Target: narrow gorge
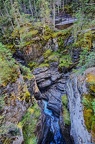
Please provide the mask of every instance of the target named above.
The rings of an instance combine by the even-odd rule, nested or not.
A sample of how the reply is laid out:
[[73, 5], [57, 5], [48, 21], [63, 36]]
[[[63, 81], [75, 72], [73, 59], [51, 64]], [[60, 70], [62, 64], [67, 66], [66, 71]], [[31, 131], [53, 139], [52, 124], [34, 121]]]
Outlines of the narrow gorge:
[[78, 0], [62, 0], [58, 1], [52, 0], [4, 0], [0, 0], [0, 144], [95, 144], [95, 13], [95, 4], [94, 0], [87, 1], [87, 0], [82, 1]]

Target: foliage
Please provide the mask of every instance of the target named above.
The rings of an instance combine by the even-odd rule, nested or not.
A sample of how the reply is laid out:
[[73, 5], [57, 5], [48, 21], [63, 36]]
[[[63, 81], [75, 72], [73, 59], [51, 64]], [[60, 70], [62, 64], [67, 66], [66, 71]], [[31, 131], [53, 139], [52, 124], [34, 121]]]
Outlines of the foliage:
[[93, 128], [95, 127], [95, 122], [94, 124], [95, 120], [95, 97], [94, 99], [93, 95], [89, 94], [87, 94], [83, 96], [83, 100], [82, 100], [84, 107], [84, 111], [83, 109], [85, 122], [87, 128], [90, 132], [93, 131], [94, 132]]
[[33, 78], [34, 78], [34, 77], [29, 68], [21, 65], [20, 63], [20, 69], [22, 74], [24, 78], [29, 80]]
[[26, 113], [19, 124], [18, 123], [18, 127], [22, 127], [23, 130], [24, 140], [26, 144], [32, 144], [30, 143], [34, 144], [38, 142], [37, 141], [35, 134], [35, 130], [37, 122], [38, 119], [40, 115], [40, 111], [38, 106], [36, 102], [32, 105], [34, 106], [32, 106], [28, 109]]
[[49, 49], [47, 50], [46, 50], [44, 54], [43, 54], [45, 58], [49, 58], [47, 57], [50, 56], [52, 52], [52, 51], [53, 50]]
[[36, 67], [37, 66], [37, 62], [31, 61], [33, 62], [29, 62], [28, 65], [30, 69], [32, 69]]
[[93, 51], [88, 51], [87, 49], [83, 49], [80, 55], [80, 58], [78, 66], [81, 67], [79, 70], [80, 73], [84, 72], [87, 68], [92, 67], [95, 65], [95, 52]]
[[64, 123], [67, 125], [70, 125], [70, 115], [68, 110], [65, 106], [64, 109], [63, 115], [64, 119]]
[[91, 102], [94, 113], [95, 115], [95, 99]]
[[63, 111], [64, 122], [66, 125], [70, 125], [70, 116], [68, 108], [68, 100], [67, 95], [63, 95], [62, 97]]
[[0, 95], [0, 110], [2, 110], [4, 108], [5, 104], [4, 99], [4, 95]]
[[68, 100], [67, 95], [63, 95], [62, 98], [62, 102], [64, 106], [67, 106], [68, 104]]
[[16, 77], [17, 79], [18, 74], [17, 69], [18, 71], [18, 67], [15, 62], [15, 61], [12, 57], [12, 56], [10, 52], [5, 46], [0, 43], [0, 85], [6, 85], [7, 82], [11, 81], [11, 82], [15, 81]]
[[39, 67], [49, 67], [49, 64], [47, 63], [43, 63], [38, 66]]
[[59, 67], [69, 67], [72, 63], [71, 56], [69, 55], [64, 55], [60, 58], [59, 63]]

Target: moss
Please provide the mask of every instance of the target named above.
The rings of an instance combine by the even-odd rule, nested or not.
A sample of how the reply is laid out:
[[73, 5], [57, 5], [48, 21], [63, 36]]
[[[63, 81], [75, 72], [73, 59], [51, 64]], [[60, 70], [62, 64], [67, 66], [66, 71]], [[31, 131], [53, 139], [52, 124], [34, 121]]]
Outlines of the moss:
[[67, 106], [68, 102], [68, 100], [67, 95], [63, 95], [62, 98], [62, 102], [64, 106]]
[[24, 138], [24, 140], [25, 144], [36, 144], [37, 142], [37, 140], [35, 134], [35, 130], [37, 122], [38, 119], [40, 115], [40, 111], [38, 106], [36, 102], [35, 101], [34, 105], [29, 108], [19, 124], [18, 123], [18, 127], [22, 127]]
[[58, 36], [62, 36], [63, 32], [61, 31], [57, 31], [52, 33], [52, 38], [57, 38]]
[[69, 66], [73, 64], [72, 63], [71, 56], [68, 54], [66, 54], [62, 56], [59, 61], [59, 68], [64, 67], [69, 68], [67, 67], [71, 67]]
[[86, 109], [85, 107], [84, 112], [84, 118], [86, 126], [89, 131], [91, 130], [92, 120], [93, 113], [92, 109]]
[[93, 84], [95, 83], [95, 74], [89, 74], [85, 77], [87, 77], [86, 80], [88, 83]]
[[32, 69], [36, 67], [37, 67], [37, 62], [29, 62], [28, 65], [30, 69]]
[[29, 101], [30, 97], [30, 92], [27, 90], [24, 94], [24, 99], [27, 101]]
[[89, 50], [91, 49], [92, 45], [92, 32], [90, 31], [85, 33], [81, 33], [77, 36], [77, 40], [73, 45], [73, 46], [78, 47], [80, 47], [84, 49], [85, 48]]
[[45, 35], [41, 37], [46, 41], [48, 41], [51, 37], [51, 35]]
[[59, 54], [56, 52], [52, 52], [50, 56], [48, 56], [48, 62], [55, 62], [59, 60]]
[[4, 45], [9, 49], [10, 49], [13, 54], [15, 51], [16, 51], [13, 44], [6, 44], [8, 45]]
[[95, 93], [95, 74], [88, 74], [86, 80], [89, 86], [89, 90], [94, 93]]
[[20, 69], [24, 79], [26, 79], [30, 80], [34, 78], [34, 76], [31, 72], [30, 69], [24, 66], [23, 67], [20, 63]]
[[63, 114], [64, 118], [64, 122], [66, 125], [70, 125], [70, 116], [69, 112], [65, 106], [64, 109]]
[[45, 57], [43, 58], [48, 58], [48, 55], [49, 57], [52, 53], [52, 51], [53, 50], [49, 49], [45, 51], [43, 55]]
[[95, 116], [93, 117], [93, 121], [91, 127], [91, 128], [95, 136]]
[[92, 45], [92, 32], [90, 31], [84, 34], [84, 47], [88, 47], [86, 48], [90, 49]]
[[38, 34], [38, 30], [32, 30], [30, 31], [29, 32], [24, 34], [25, 35], [22, 35], [23, 40], [27, 41], [25, 40], [32, 38]]
[[39, 67], [49, 67], [49, 64], [47, 63], [43, 63], [38, 66]]
[[4, 95], [0, 95], [0, 110], [2, 110], [4, 108], [5, 104], [4, 99]]
[[66, 125], [70, 125], [70, 115], [69, 111], [67, 107], [68, 107], [68, 100], [67, 95], [63, 95], [62, 97], [63, 111], [64, 122]]
[[[92, 97], [94, 96], [90, 93], [88, 94], [83, 95], [83, 102], [82, 100], [84, 107], [83, 113], [84, 115], [85, 124], [89, 132], [91, 132], [92, 136], [92, 139], [94, 139], [95, 133], [95, 97]], [[89, 79], [87, 79], [87, 81], [90, 80], [92, 81], [92, 77], [89, 77]]]

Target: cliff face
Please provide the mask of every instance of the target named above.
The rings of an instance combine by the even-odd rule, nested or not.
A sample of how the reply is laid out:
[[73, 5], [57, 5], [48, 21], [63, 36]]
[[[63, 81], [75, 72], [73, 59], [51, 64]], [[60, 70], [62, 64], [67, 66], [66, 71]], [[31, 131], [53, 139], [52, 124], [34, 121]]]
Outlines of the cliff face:
[[[33, 71], [34, 76], [28, 79], [19, 71], [19, 76], [14, 83], [10, 83], [5, 86], [1, 87], [0, 95], [4, 98], [0, 109], [1, 115], [0, 121], [1, 127], [0, 132], [1, 130], [2, 135], [0, 135], [0, 142], [4, 144], [5, 140], [8, 144], [12, 143], [15, 144], [29, 143], [33, 142], [34, 144], [43, 142], [45, 143], [49, 143], [49, 135], [53, 134], [52, 135], [53, 139], [54, 133], [57, 133], [56, 128], [62, 136], [60, 140], [69, 144], [69, 143], [90, 144], [94, 142], [94, 117], [95, 119], [94, 112], [94, 99], [95, 101], [94, 95], [95, 91], [94, 90], [94, 86], [95, 68], [90, 68], [85, 71], [83, 75], [77, 75], [70, 73], [60, 73], [58, 70], [58, 63], [52, 63], [50, 67], [38, 68]], [[70, 118], [67, 117], [70, 113]], [[55, 138], [50, 141], [55, 141]], [[56, 135], [56, 138], [58, 138], [58, 135]], [[69, 128], [71, 124], [71, 129]], [[38, 101], [38, 106], [37, 104]], [[31, 136], [32, 133], [32, 138]], [[74, 143], [73, 141], [74, 138]]]
[[34, 93], [36, 92], [37, 94], [37, 89], [34, 77], [33, 77], [31, 73], [31, 78], [25, 78], [25, 75], [22, 75], [20, 71], [19, 69], [19, 75], [15, 82], [9, 83], [5, 86], [1, 86], [0, 89], [0, 114], [1, 112], [0, 121], [0, 126], [1, 124], [0, 131], [0, 142], [3, 143], [12, 144], [10, 143], [16, 144], [20, 144], [24, 141], [22, 129], [24, 124], [23, 123], [22, 127], [18, 125], [22, 118], [25, 114], [26, 113], [28, 108], [33, 105], [33, 91]]
[[70, 114], [71, 124], [71, 135], [73, 136], [75, 143], [75, 144], [79, 143], [80, 144], [84, 143], [87, 144], [89, 143], [90, 144], [95, 142], [95, 130], [94, 132], [95, 126], [95, 113], [94, 115], [95, 109], [94, 105], [95, 99], [95, 93], [94, 89], [95, 83], [95, 67], [90, 68], [86, 69], [83, 75], [78, 75], [72, 74], [67, 82], [67, 92], [69, 103], [68, 101]]

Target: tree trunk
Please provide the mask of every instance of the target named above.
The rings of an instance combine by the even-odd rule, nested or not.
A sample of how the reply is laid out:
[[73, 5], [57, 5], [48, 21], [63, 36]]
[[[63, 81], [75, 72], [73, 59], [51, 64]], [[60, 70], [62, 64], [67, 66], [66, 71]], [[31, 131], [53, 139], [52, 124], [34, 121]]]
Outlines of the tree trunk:
[[55, 29], [55, 0], [53, 0], [53, 25]]

